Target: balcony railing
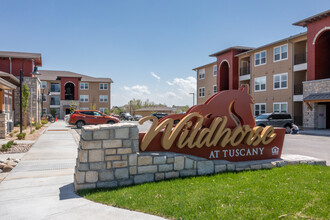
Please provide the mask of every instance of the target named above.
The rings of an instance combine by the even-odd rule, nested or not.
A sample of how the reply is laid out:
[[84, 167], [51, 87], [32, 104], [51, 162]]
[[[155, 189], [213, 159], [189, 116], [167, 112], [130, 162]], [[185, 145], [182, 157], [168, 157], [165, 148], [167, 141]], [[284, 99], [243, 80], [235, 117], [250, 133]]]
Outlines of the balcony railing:
[[302, 95], [303, 93], [303, 85], [301, 84], [297, 84], [295, 85], [294, 86], [294, 95]]
[[296, 65], [300, 64], [305, 63], [307, 62], [307, 58], [306, 53], [302, 53], [304, 54], [298, 54], [294, 55], [294, 65]]
[[247, 67], [241, 67], [240, 70], [240, 76], [247, 75], [251, 74], [250, 73], [250, 67], [249, 66]]

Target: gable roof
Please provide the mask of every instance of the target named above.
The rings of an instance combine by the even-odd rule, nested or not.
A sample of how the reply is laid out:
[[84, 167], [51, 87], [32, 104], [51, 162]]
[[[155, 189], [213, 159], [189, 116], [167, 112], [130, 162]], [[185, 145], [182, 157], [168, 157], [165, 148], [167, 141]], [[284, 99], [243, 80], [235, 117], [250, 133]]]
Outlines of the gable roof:
[[330, 16], [330, 9], [326, 11], [320, 13], [307, 18], [294, 23], [293, 24], [293, 25], [306, 27], [307, 25], [308, 24], [324, 18]]
[[38, 75], [38, 78], [42, 81], [48, 80], [49, 81], [53, 81], [58, 80], [62, 77], [75, 77], [80, 78], [80, 81], [91, 82], [104, 82], [113, 83], [112, 79], [110, 78], [103, 78], [93, 77], [81, 74], [68, 71], [64, 71], [48, 70], [39, 70], [39, 73], [42, 75]]
[[233, 46], [217, 52], [210, 55], [209, 56], [211, 57], [215, 57], [230, 51], [231, 50], [245, 50], [243, 51], [254, 49], [254, 48], [242, 46]]

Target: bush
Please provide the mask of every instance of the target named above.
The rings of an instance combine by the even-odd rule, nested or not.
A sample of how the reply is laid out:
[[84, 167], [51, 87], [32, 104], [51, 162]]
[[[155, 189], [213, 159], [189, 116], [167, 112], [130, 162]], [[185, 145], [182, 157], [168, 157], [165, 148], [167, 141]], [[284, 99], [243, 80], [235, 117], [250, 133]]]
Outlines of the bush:
[[32, 134], [35, 132], [35, 129], [34, 129], [29, 133]]
[[46, 119], [44, 120], [42, 120], [41, 123], [43, 125], [48, 123], [48, 120]]
[[1, 149], [0, 150], [1, 151], [6, 151], [12, 147], [12, 145], [16, 145], [18, 144], [13, 141], [8, 141], [7, 144], [3, 144]]
[[13, 130], [14, 134], [19, 132], [17, 131], [19, 130], [15, 130], [14, 132]]
[[26, 134], [27, 133], [23, 132], [16, 135], [16, 137], [20, 140], [25, 138]]
[[37, 124], [36, 126], [36, 130], [38, 130], [44, 125], [40, 124]]
[[11, 138], [12, 136], [13, 138], [14, 133], [13, 132], [9, 134]]

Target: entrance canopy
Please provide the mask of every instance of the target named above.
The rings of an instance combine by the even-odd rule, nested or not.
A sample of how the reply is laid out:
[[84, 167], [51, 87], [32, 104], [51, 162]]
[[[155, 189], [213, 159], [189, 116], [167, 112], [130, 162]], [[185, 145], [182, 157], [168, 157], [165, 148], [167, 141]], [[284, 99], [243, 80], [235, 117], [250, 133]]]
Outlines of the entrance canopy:
[[309, 103], [316, 102], [330, 102], [330, 93], [322, 93], [318, 94], [311, 94], [303, 99], [303, 100], [307, 105], [310, 110], [312, 110], [312, 108]]

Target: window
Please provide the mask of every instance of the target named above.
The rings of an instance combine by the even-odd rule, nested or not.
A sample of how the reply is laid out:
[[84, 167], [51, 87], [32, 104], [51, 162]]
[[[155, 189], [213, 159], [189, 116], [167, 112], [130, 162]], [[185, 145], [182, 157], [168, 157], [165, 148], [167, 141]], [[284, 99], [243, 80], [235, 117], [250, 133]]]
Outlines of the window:
[[285, 45], [279, 46], [274, 48], [274, 61], [277, 62], [275, 61], [286, 60], [288, 57], [288, 46], [287, 44]]
[[106, 113], [104, 112], [108, 110], [108, 108], [99, 108], [99, 109], [102, 113]]
[[102, 114], [96, 111], [93, 112], [94, 116], [102, 116]]
[[47, 87], [47, 82], [45, 81], [41, 81], [41, 89], [46, 89]]
[[205, 95], [205, 87], [200, 87], [199, 90], [199, 97], [204, 97]]
[[273, 103], [273, 112], [287, 113], [288, 103], [286, 102], [281, 102], [277, 103]]
[[4, 101], [5, 107], [4, 109], [7, 114], [9, 111], [9, 104], [8, 95], [3, 96], [5, 97], [5, 103]]
[[201, 69], [198, 71], [199, 75], [199, 79], [204, 79], [205, 77], [205, 69]]
[[254, 106], [254, 115], [257, 116], [261, 114], [266, 113], [266, 104], [264, 103], [256, 103]]
[[288, 87], [288, 73], [285, 73], [281, 74], [277, 74], [273, 76], [274, 83], [273, 84], [274, 90], [279, 89], [287, 89]]
[[266, 76], [262, 77], [255, 78], [254, 83], [254, 88], [256, 92], [259, 91], [266, 91]]
[[49, 92], [60, 92], [60, 87], [59, 83], [51, 83], [51, 91]]
[[51, 96], [50, 105], [60, 105], [60, 96]]
[[266, 64], [266, 51], [261, 51], [263, 52], [255, 53], [255, 66]]
[[102, 90], [107, 90], [108, 88], [108, 84], [106, 83], [100, 83], [99, 85], [99, 89]]
[[42, 101], [45, 102], [47, 101], [47, 95], [43, 94], [42, 95]]
[[43, 115], [47, 114], [47, 108], [43, 108], [43, 112], [42, 113]]
[[214, 65], [213, 68], [213, 76], [217, 76], [217, 65]]
[[217, 85], [213, 85], [213, 94], [217, 93]]
[[100, 95], [99, 97], [99, 101], [102, 102], [108, 102], [108, 96], [106, 95]]
[[9, 104], [8, 102], [9, 108], [9, 112], [13, 111], [12, 110], [12, 96], [9, 96]]
[[89, 102], [89, 95], [80, 95], [80, 102]]
[[89, 86], [89, 84], [87, 83], [80, 83], [80, 89], [83, 90], [88, 90]]
[[89, 108], [80, 108], [80, 110], [89, 110]]

